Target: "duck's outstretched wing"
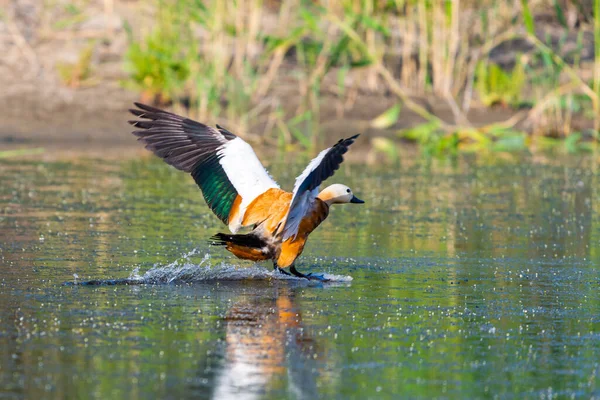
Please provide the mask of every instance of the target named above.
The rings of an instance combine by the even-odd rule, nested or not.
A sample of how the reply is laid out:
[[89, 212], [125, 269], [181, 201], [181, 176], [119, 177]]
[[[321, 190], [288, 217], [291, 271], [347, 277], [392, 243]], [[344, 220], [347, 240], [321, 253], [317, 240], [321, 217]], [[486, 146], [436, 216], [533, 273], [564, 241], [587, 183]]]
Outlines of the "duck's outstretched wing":
[[333, 175], [343, 161], [343, 156], [347, 151], [350, 145], [355, 141], [359, 134], [346, 139], [341, 139], [333, 146], [320, 152], [317, 157], [312, 160], [301, 174], [297, 177], [295, 182], [291, 204], [283, 226], [283, 240], [293, 237], [297, 234], [300, 223], [302, 219], [311, 208], [313, 203], [319, 192], [319, 185], [325, 180]]
[[187, 118], [143, 104], [135, 103], [137, 109], [129, 110], [140, 120], [128, 121], [134, 126], [141, 129], [133, 132], [146, 147], [169, 164], [180, 170], [190, 173], [200, 188], [207, 203], [211, 209], [234, 233], [240, 228], [245, 209], [255, 198], [269, 189], [279, 187], [267, 172], [248, 143], [222, 127], [213, 128]]

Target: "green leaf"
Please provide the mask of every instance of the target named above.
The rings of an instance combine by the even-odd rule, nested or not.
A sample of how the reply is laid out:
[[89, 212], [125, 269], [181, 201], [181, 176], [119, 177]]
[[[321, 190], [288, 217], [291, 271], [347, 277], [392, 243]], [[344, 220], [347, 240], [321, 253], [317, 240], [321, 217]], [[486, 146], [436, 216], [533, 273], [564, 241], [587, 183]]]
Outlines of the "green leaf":
[[309, 29], [314, 32], [318, 31], [318, 22], [315, 14], [308, 9], [303, 7], [300, 11], [300, 14], [304, 22]]
[[374, 119], [370, 123], [371, 127], [379, 129], [384, 129], [388, 128], [393, 125], [397, 122], [401, 111], [401, 104], [397, 103]]
[[564, 143], [560, 140], [555, 138], [542, 136], [538, 136], [536, 140], [537, 145], [541, 148], [546, 149], [555, 149]]
[[190, 19], [199, 23], [202, 25], [206, 25], [207, 21], [209, 20], [208, 11], [206, 7], [201, 0], [195, 0], [191, 5], [187, 11]]
[[312, 116], [312, 111], [308, 110], [303, 113], [296, 116], [288, 121], [286, 125], [287, 125], [289, 130], [292, 135], [305, 149], [309, 149], [312, 146], [309, 134], [305, 134], [299, 129], [299, 125], [304, 122], [311, 120]]
[[498, 65], [494, 63], [486, 63], [482, 61], [477, 65], [476, 72], [476, 87], [482, 103], [488, 106], [499, 103], [506, 105], [514, 105], [519, 103], [522, 91], [526, 81], [526, 74], [524, 65], [518, 61], [512, 71], [506, 71]]
[[580, 149], [579, 145], [579, 141], [580, 141], [582, 136], [581, 133], [575, 132], [576, 133], [572, 133], [565, 138], [564, 143], [566, 151], [570, 153], [575, 153], [579, 151]]
[[581, 142], [583, 143], [579, 143], [578, 147], [579, 151], [586, 152], [592, 152], [595, 150], [595, 146], [593, 143], [587, 142]]
[[264, 43], [266, 44], [266, 54], [269, 55], [274, 51], [280, 48], [286, 49], [296, 44], [301, 40], [304, 35], [306, 30], [305, 27], [297, 27], [290, 32], [290, 34], [284, 37], [280, 37], [268, 35], [263, 36]]
[[74, 4], [67, 4], [66, 6], [65, 4], [65, 9], [69, 14], [74, 15], [80, 14], [82, 11]]
[[364, 58], [359, 60], [350, 62], [350, 66], [353, 68], [358, 68], [368, 66], [372, 64], [373, 64], [373, 60], [369, 58]]
[[311, 143], [309, 138], [308, 135], [303, 134], [298, 128], [294, 127], [290, 127], [290, 131], [292, 134], [298, 141], [303, 147], [307, 149], [311, 147]]
[[496, 138], [500, 138], [510, 136], [517, 136], [523, 134], [523, 132], [508, 128], [506, 128], [500, 125], [492, 124], [494, 125], [490, 125], [490, 127], [488, 131], [487, 132], [492, 136]]
[[305, 112], [294, 117], [288, 121], [288, 125], [291, 126], [296, 126], [302, 122], [306, 121], [311, 119], [313, 113], [309, 110], [305, 111]]
[[372, 29], [382, 34], [386, 38], [390, 36], [390, 32], [388, 28], [374, 19], [366, 15], [360, 15], [359, 18], [359, 22], [364, 25], [368, 28]]
[[452, 154], [457, 152], [460, 141], [459, 135], [455, 132], [443, 136], [438, 142], [437, 145], [437, 150], [438, 154], [446, 153], [450, 153]]
[[551, 55], [548, 51], [542, 50], [541, 52], [542, 60], [544, 64], [544, 68], [550, 71], [551, 72], [553, 72], [554, 67], [554, 63]]
[[327, 68], [328, 70], [332, 67], [338, 64], [340, 60], [344, 55], [348, 54], [348, 46], [350, 42], [350, 38], [346, 35], [341, 38], [338, 42], [333, 48], [329, 57], [329, 60], [327, 64]]
[[492, 141], [483, 131], [476, 129], [470, 128], [472, 129], [468, 129], [460, 130], [456, 132], [461, 139], [468, 139], [472, 142], [478, 146], [483, 147], [488, 145]]
[[534, 20], [529, 7], [528, 0], [521, 0], [521, 2], [523, 9], [523, 17], [525, 26], [528, 33], [532, 35], [535, 35], [535, 27]]
[[417, 141], [423, 143], [429, 141], [437, 132], [439, 128], [439, 121], [433, 121], [417, 125], [411, 128], [399, 131], [399, 136], [406, 139], [411, 140]]
[[514, 134], [502, 137], [493, 143], [492, 148], [493, 151], [502, 152], [512, 152], [521, 151], [526, 149], [526, 137], [524, 133], [520, 134]]
[[558, 0], [553, 0], [553, 2], [558, 21], [564, 28], [568, 28], [567, 23], [565, 16], [561, 7], [558, 3]]
[[580, 102], [575, 98], [572, 96], [568, 95], [566, 96], [562, 96], [558, 98], [558, 105], [561, 109], [565, 110], [569, 110], [576, 113], [580, 112], [582, 108]]

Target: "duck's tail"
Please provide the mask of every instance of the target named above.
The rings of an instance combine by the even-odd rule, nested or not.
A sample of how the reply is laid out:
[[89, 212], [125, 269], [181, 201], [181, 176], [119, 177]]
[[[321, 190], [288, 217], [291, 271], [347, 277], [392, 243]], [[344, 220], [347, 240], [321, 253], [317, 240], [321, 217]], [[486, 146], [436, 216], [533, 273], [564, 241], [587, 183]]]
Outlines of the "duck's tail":
[[266, 260], [271, 258], [270, 250], [267, 242], [255, 234], [251, 233], [247, 234], [232, 234], [218, 233], [210, 238], [212, 246], [213, 245], [227, 246], [225, 248], [239, 258], [257, 261]]

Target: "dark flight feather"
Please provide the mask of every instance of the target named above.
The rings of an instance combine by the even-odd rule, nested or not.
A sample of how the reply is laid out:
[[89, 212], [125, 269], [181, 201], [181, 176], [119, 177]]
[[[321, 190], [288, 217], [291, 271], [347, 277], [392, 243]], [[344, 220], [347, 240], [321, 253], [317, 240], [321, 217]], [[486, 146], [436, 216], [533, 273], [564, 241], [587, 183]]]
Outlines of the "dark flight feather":
[[190, 173], [200, 188], [207, 203], [211, 210], [227, 225], [231, 207], [238, 194], [219, 162], [218, 151], [230, 141], [238, 137], [222, 127], [216, 129], [184, 117], [140, 103], [134, 103], [138, 109], [131, 109], [130, 113], [142, 119], [128, 122], [139, 130], [132, 132], [149, 150], [169, 164], [178, 169]]

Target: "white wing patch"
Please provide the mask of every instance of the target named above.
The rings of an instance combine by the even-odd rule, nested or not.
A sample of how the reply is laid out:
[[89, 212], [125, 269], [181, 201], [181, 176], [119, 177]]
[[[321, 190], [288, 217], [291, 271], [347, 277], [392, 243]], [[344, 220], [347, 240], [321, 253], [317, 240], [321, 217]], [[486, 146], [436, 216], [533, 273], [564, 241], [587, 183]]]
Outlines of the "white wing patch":
[[310, 191], [304, 191], [299, 194], [299, 188], [312, 171], [314, 171], [320, 164], [325, 156], [331, 148], [327, 148], [319, 153], [308, 165], [305, 169], [296, 179], [294, 187], [292, 201], [285, 220], [283, 234], [283, 239], [284, 241], [291, 237], [295, 237], [297, 235], [300, 224], [301, 221], [310, 210], [319, 192], [319, 188], [318, 187]]
[[242, 139], [238, 137], [230, 141], [220, 148], [217, 154], [220, 158], [219, 163], [220, 163], [232, 184], [242, 199], [237, 219], [229, 222], [229, 228], [232, 233], [236, 233], [240, 229], [243, 216], [248, 205], [257, 197], [266, 191], [271, 188], [279, 188], [279, 186], [269, 175], [263, 166], [250, 145]]

